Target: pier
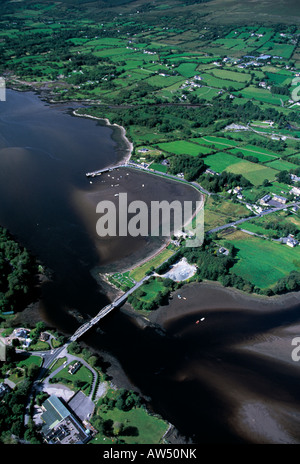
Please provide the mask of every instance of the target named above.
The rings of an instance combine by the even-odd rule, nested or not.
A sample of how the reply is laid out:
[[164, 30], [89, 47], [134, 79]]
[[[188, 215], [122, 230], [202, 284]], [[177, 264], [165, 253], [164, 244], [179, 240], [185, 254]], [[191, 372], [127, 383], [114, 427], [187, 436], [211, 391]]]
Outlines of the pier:
[[129, 165], [125, 164], [121, 164], [123, 165], [119, 165], [111, 167], [107, 167], [99, 170], [86, 173], [86, 177], [95, 177], [102, 174], [102, 173], [109, 172], [110, 172], [120, 167], [126, 167]]

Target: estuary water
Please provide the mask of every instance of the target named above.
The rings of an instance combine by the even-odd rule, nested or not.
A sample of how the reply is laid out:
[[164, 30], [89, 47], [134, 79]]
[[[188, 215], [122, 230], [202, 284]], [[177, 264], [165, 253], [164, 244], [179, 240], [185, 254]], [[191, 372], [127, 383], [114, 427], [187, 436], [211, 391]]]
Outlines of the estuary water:
[[[174, 294], [170, 303], [149, 315], [150, 326], [133, 315], [128, 304], [112, 313], [83, 338], [86, 344], [105, 354], [112, 364], [108, 371], [115, 382], [131, 385], [151, 400], [154, 410], [175, 425], [181, 434], [197, 443], [300, 443], [300, 364], [291, 359], [292, 339], [300, 334], [300, 297], [296, 294], [268, 300], [243, 294], [214, 284], [202, 283], [186, 285]], [[96, 205], [102, 198], [117, 202], [119, 192], [127, 192], [129, 200], [197, 200], [199, 193], [187, 186], [123, 168], [92, 180], [86, 178], [84, 173], [118, 163], [128, 152], [128, 148], [117, 129], [101, 126], [95, 120], [73, 117], [69, 114], [77, 105], [48, 105], [32, 92], [19, 93], [8, 89], [6, 102], [0, 102], [0, 224], [6, 227], [53, 272], [53, 279], [43, 285], [40, 311], [46, 322], [68, 334], [73, 332], [78, 325], [77, 319], [72, 316], [72, 309], [86, 317], [93, 316], [108, 302], [108, 296], [95, 277], [98, 273], [128, 267], [147, 256], [163, 244], [163, 240], [140, 238], [99, 239], [96, 233]]]

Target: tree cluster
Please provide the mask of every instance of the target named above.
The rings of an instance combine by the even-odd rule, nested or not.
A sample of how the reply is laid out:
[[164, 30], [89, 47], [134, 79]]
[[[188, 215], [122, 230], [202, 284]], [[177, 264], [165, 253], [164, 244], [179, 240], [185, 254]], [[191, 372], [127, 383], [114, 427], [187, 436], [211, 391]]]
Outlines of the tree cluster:
[[233, 189], [238, 186], [244, 188], [248, 188], [252, 187], [252, 183], [240, 174], [235, 174], [224, 171], [218, 176], [216, 175], [201, 175], [198, 180], [202, 187], [208, 190], [208, 191], [216, 193], [225, 190]]
[[0, 228], [0, 313], [12, 310], [17, 311], [23, 308], [30, 300], [33, 296], [37, 269], [37, 263], [27, 250], [14, 240], [7, 230]]
[[175, 175], [179, 173], [183, 173], [186, 180], [191, 181], [195, 180], [207, 167], [204, 163], [202, 159], [185, 154], [181, 155], [175, 155], [169, 158], [170, 163], [169, 170], [170, 173]]

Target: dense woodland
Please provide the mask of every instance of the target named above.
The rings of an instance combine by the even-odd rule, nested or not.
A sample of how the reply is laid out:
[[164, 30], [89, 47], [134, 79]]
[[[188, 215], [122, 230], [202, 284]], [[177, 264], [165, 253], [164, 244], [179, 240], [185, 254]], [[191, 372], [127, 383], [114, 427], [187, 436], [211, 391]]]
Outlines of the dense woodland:
[[10, 311], [17, 311], [24, 308], [31, 300], [34, 296], [36, 281], [36, 276], [38, 269], [37, 262], [27, 250], [14, 240], [7, 230], [0, 227], [0, 313], [4, 313]]

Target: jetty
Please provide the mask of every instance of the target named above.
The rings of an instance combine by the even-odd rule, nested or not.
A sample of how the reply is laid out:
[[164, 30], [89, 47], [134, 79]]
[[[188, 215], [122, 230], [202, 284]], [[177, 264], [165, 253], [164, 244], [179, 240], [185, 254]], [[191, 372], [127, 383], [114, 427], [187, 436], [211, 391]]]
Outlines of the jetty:
[[110, 172], [118, 168], [127, 167], [128, 167], [128, 163], [120, 165], [109, 167], [108, 167], [98, 170], [86, 173], [86, 177], [94, 177], [106, 172]]

